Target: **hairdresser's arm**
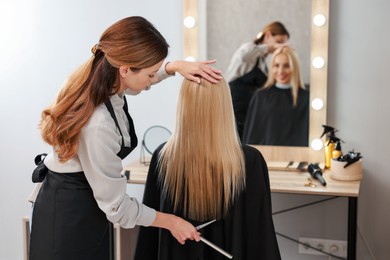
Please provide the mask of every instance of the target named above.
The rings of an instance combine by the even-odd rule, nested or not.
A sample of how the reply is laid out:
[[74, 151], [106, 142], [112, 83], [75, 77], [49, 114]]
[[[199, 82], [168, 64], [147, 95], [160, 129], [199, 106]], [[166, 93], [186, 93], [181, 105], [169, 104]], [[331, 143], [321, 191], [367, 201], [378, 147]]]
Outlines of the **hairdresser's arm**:
[[187, 239], [199, 241], [201, 236], [199, 234], [192, 224], [188, 222], [181, 218], [174, 215], [160, 212], [157, 212], [156, 217], [154, 221], [151, 226], [162, 228], [164, 228], [170, 231], [172, 235], [176, 238], [179, 243], [184, 244]]
[[248, 42], [241, 45], [235, 52], [232, 57], [228, 68], [225, 74], [225, 78], [228, 83], [250, 72], [254, 67], [259, 57], [265, 57], [268, 53], [268, 45], [257, 45], [252, 42]]
[[269, 46], [264, 44], [260, 44], [258, 45], [252, 42], [247, 42], [249, 43], [242, 44], [235, 54], [235, 58], [242, 61], [243, 62], [256, 62], [257, 58], [260, 57], [265, 57], [269, 52]]

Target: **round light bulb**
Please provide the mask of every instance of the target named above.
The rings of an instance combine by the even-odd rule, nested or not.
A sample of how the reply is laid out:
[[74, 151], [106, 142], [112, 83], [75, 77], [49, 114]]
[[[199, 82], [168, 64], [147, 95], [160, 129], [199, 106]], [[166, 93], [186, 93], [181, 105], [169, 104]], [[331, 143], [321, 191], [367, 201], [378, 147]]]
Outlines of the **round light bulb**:
[[313, 67], [317, 69], [323, 68], [325, 64], [325, 62], [324, 58], [320, 57], [315, 57], [312, 62]]
[[324, 104], [323, 100], [320, 98], [314, 98], [312, 101], [311, 105], [314, 110], [321, 110], [323, 108]]
[[311, 143], [311, 148], [316, 151], [318, 151], [322, 149], [323, 145], [323, 143], [321, 139], [313, 139]]
[[189, 61], [192, 62], [196, 61], [195, 57], [191, 56], [189, 56], [185, 58], [185, 61]]
[[193, 28], [195, 26], [196, 22], [194, 17], [192, 16], [187, 16], [187, 18], [186, 16], [184, 20], [183, 23], [184, 21], [184, 26], [188, 28]]
[[326, 20], [325, 16], [321, 14], [318, 14], [313, 17], [313, 21], [314, 25], [318, 26], [319, 27], [324, 25], [326, 21]]

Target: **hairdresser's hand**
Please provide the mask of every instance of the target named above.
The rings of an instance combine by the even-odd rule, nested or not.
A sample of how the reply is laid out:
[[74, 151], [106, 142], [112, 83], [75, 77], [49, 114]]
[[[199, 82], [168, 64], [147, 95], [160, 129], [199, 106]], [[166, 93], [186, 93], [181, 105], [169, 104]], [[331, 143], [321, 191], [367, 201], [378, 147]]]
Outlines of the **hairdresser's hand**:
[[269, 53], [273, 53], [276, 49], [287, 46], [290, 46], [290, 43], [286, 42], [287, 43], [275, 43], [277, 42], [269, 44], [268, 45], [268, 51]]
[[193, 240], [200, 241], [200, 235], [193, 225], [187, 221], [181, 218], [171, 214], [161, 213], [163, 212], [157, 212], [156, 218], [152, 225], [153, 226], [168, 229], [171, 233], [177, 240], [180, 244], [184, 244], [187, 239]]
[[170, 230], [171, 234], [176, 238], [179, 243], [184, 244], [187, 239], [193, 240], [200, 241], [200, 235], [199, 233], [192, 224], [179, 217], [174, 217], [177, 218], [173, 221], [172, 226]]
[[169, 62], [166, 66], [166, 71], [170, 74], [177, 72], [187, 79], [195, 82], [200, 83], [200, 77], [201, 77], [213, 83], [217, 83], [221, 78], [222, 80], [221, 72], [208, 64], [214, 64], [217, 60], [208, 60], [206, 61], [193, 62], [185, 61], [177, 61]]

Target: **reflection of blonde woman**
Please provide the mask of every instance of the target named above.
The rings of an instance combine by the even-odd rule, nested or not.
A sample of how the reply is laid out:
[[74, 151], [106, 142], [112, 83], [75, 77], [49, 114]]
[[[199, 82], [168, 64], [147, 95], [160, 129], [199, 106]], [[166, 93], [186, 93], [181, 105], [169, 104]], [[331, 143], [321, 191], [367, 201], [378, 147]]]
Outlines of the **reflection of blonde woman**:
[[254, 94], [249, 106], [244, 131], [243, 139], [244, 143], [267, 145], [300, 146], [308, 146], [309, 102], [309, 93], [305, 88], [301, 78], [299, 61], [295, 52], [290, 47], [283, 47], [276, 50], [273, 54], [271, 62], [271, 67], [268, 75], [268, 79], [263, 88]]
[[231, 60], [226, 73], [226, 79], [230, 85], [238, 131], [241, 138], [248, 105], [253, 94], [258, 88], [262, 87], [267, 79], [267, 71], [266, 58], [268, 54], [273, 53], [275, 49], [286, 45], [289, 38], [289, 33], [283, 24], [279, 22], [272, 22], [263, 28], [254, 41], [242, 44], [234, 54]]
[[[229, 87], [223, 79], [215, 84], [202, 80], [200, 85], [184, 79], [180, 92], [175, 131], [167, 143], [156, 150], [152, 158], [144, 194], [144, 204], [167, 213], [173, 213], [197, 225], [213, 219], [218, 219], [214, 223], [200, 230], [202, 236], [220, 246], [233, 255], [235, 259], [280, 259], [271, 213], [271, 205], [268, 172], [266, 164], [259, 151], [246, 145], [241, 145], [236, 131]], [[137, 248], [136, 259], [160, 259], [164, 260], [199, 259], [225, 259], [220, 254], [202, 243], [187, 241], [184, 246], [179, 245], [169, 233], [164, 230], [141, 228]]]

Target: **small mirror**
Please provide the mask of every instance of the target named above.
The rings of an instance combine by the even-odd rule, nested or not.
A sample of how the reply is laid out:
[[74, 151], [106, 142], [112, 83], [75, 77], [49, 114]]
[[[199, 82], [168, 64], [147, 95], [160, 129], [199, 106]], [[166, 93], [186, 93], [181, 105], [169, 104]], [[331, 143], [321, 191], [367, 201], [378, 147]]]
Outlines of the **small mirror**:
[[171, 135], [171, 132], [166, 128], [162, 126], [157, 125], [149, 128], [145, 131], [142, 142], [141, 151], [141, 157], [140, 159], [141, 163], [146, 164], [144, 165], [149, 165], [151, 156], [153, 153], [158, 147], [160, 145], [168, 140]]

